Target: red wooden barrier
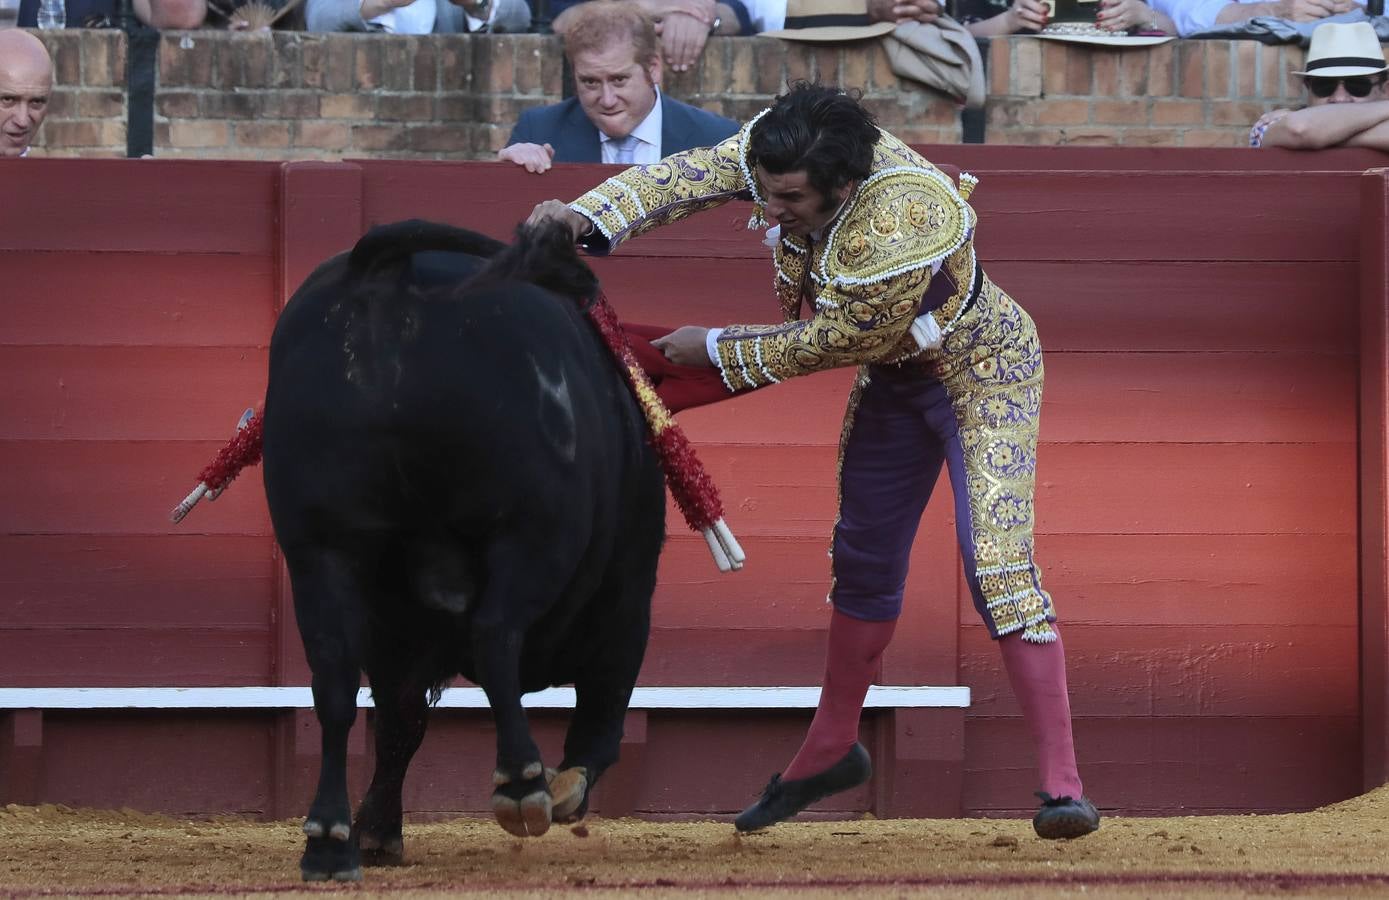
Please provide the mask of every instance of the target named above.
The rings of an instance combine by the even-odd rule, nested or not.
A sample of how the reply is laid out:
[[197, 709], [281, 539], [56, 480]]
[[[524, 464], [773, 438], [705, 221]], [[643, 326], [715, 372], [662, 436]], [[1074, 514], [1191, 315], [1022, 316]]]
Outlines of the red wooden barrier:
[[[1067, 633], [1079, 753], [1089, 789], [1104, 807], [1133, 812], [1301, 809], [1344, 798], [1386, 778], [1386, 617], [1385, 183], [1360, 154], [1317, 155], [1317, 171], [1293, 171], [1294, 154], [1082, 149], [931, 148], [979, 176], [980, 252], [991, 275], [1033, 312], [1047, 348], [1049, 371], [1039, 486], [1039, 552]], [[0, 325], [0, 374], [10, 388], [0, 447], [0, 686], [303, 685], [307, 679], [256, 471], [175, 529], [164, 516], [247, 407], [263, 398], [266, 347], [276, 312], [309, 269], [375, 223], [408, 217], [438, 218], [505, 238], [538, 199], [573, 196], [605, 174], [599, 167], [562, 167], [540, 178], [500, 165], [365, 161], [354, 164], [32, 160], [0, 169], [0, 191], [29, 215], [0, 218], [6, 297]], [[751, 565], [736, 577], [717, 575], [699, 538], [674, 528], [662, 563], [644, 685], [817, 684], [821, 665], [834, 462], [848, 373], [828, 373], [680, 417], [718, 483]], [[311, 713], [0, 713], [0, 799], [131, 806], [180, 812], [300, 813], [317, 747]], [[864, 726], [882, 773], [869, 788], [830, 804], [841, 813], [870, 808], [884, 814], [990, 814], [1023, 810], [1034, 784], [1013, 753], [1029, 743], [999, 664], [968, 601], [944, 497], [928, 508], [914, 555], [906, 612], [883, 670], [885, 684], [969, 684], [972, 708], [872, 713]], [[793, 752], [808, 713], [634, 713], [627, 749], [598, 803], [660, 816], [736, 811]], [[640, 239], [595, 266], [624, 318], [673, 324], [769, 320], [776, 316], [765, 249], [736, 203]], [[437, 722], [406, 787], [410, 810], [437, 814], [485, 809], [491, 738], [485, 716], [447, 712]], [[538, 714], [543, 748], [558, 747], [563, 717]], [[371, 749], [356, 728], [353, 776], [361, 786]]]
[[1389, 271], [1385, 248], [1389, 245], [1389, 170], [1381, 168], [1366, 172], [1361, 178], [1362, 227], [1359, 246], [1362, 255], [1359, 311], [1361, 367], [1360, 372], [1361, 567], [1360, 619], [1362, 658], [1364, 774], [1366, 787], [1389, 782], [1389, 567], [1385, 566], [1389, 555], [1389, 473], [1389, 384]]

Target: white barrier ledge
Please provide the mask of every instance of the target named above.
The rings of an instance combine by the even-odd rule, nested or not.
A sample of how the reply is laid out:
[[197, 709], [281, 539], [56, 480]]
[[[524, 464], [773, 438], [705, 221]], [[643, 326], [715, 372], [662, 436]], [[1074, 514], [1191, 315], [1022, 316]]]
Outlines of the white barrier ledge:
[[[0, 709], [298, 709], [314, 706], [309, 687], [222, 687], [148, 688], [0, 688]], [[820, 687], [785, 686], [779, 687], [636, 687], [629, 705], [631, 709], [686, 709], [690, 710], [743, 709], [812, 709], [819, 703]], [[967, 708], [970, 704], [970, 688], [963, 686], [871, 686], [865, 702], [865, 708]], [[522, 696], [525, 708], [573, 708], [575, 700], [574, 688], [555, 687]], [[487, 708], [488, 704], [482, 689], [474, 687], [446, 688], [437, 706], [441, 708]], [[357, 698], [358, 707], [374, 707], [369, 689], [361, 688]]]

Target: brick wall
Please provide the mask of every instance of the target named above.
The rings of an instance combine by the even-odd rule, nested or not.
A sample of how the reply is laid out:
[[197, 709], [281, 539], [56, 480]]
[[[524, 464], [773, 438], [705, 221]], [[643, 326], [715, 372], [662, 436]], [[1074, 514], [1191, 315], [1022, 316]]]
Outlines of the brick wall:
[[[155, 102], [156, 155], [215, 158], [335, 158], [380, 156], [432, 159], [486, 158], [502, 146], [519, 111], [561, 99], [561, 56], [556, 38], [536, 35], [390, 37], [374, 35], [280, 33], [251, 35], [199, 30], [160, 37]], [[1028, 38], [995, 39], [987, 53], [990, 86], [985, 135], [987, 143], [1233, 146], [1243, 143], [1249, 124], [1268, 108], [1295, 102], [1300, 88], [1286, 74], [1301, 62], [1302, 50], [1248, 42], [1186, 41], [1135, 49], [1094, 48]], [[859, 89], [883, 126], [913, 143], [952, 143], [962, 140], [959, 110], [953, 101], [893, 76], [884, 53], [873, 42], [821, 47], [762, 38], [714, 39], [696, 70], [666, 75], [670, 94], [740, 120], [758, 111], [789, 80], [807, 78]], [[54, 55], [59, 87], [39, 144], [48, 155], [124, 155], [126, 42], [118, 31], [39, 32]]]
[[987, 143], [1185, 146], [1203, 147], [1245, 145], [1250, 125], [1267, 109], [1301, 104], [1302, 87], [1288, 72], [1300, 68], [1306, 53], [1296, 46], [1264, 45], [1254, 41], [1175, 41], [1149, 48], [1084, 48], [1052, 41], [1017, 38], [992, 42], [989, 55], [990, 77], [986, 135]]

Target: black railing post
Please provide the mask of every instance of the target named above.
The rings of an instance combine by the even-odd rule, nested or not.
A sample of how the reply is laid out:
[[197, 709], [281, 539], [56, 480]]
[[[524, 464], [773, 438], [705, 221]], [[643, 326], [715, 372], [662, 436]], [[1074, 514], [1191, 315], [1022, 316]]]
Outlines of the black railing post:
[[153, 154], [153, 135], [154, 101], [159, 32], [141, 23], [134, 15], [132, 0], [117, 0], [117, 24], [126, 36], [127, 48], [126, 92], [127, 98], [127, 158], [137, 158]]
[[549, 0], [531, 0], [532, 18], [531, 32], [545, 34], [551, 33], [553, 18], [550, 14], [550, 7]]

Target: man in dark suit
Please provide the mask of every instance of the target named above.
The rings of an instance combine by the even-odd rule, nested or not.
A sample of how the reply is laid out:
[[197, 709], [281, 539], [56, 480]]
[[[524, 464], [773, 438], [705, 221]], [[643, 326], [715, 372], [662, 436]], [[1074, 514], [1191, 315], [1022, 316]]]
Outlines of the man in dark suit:
[[738, 123], [666, 97], [659, 90], [663, 70], [657, 35], [652, 20], [631, 0], [584, 3], [568, 11], [563, 36], [565, 51], [573, 70], [577, 96], [564, 102], [524, 112], [498, 156], [536, 173], [547, 171], [553, 162], [599, 162], [629, 165], [653, 163], [672, 153], [715, 144], [737, 132]]

